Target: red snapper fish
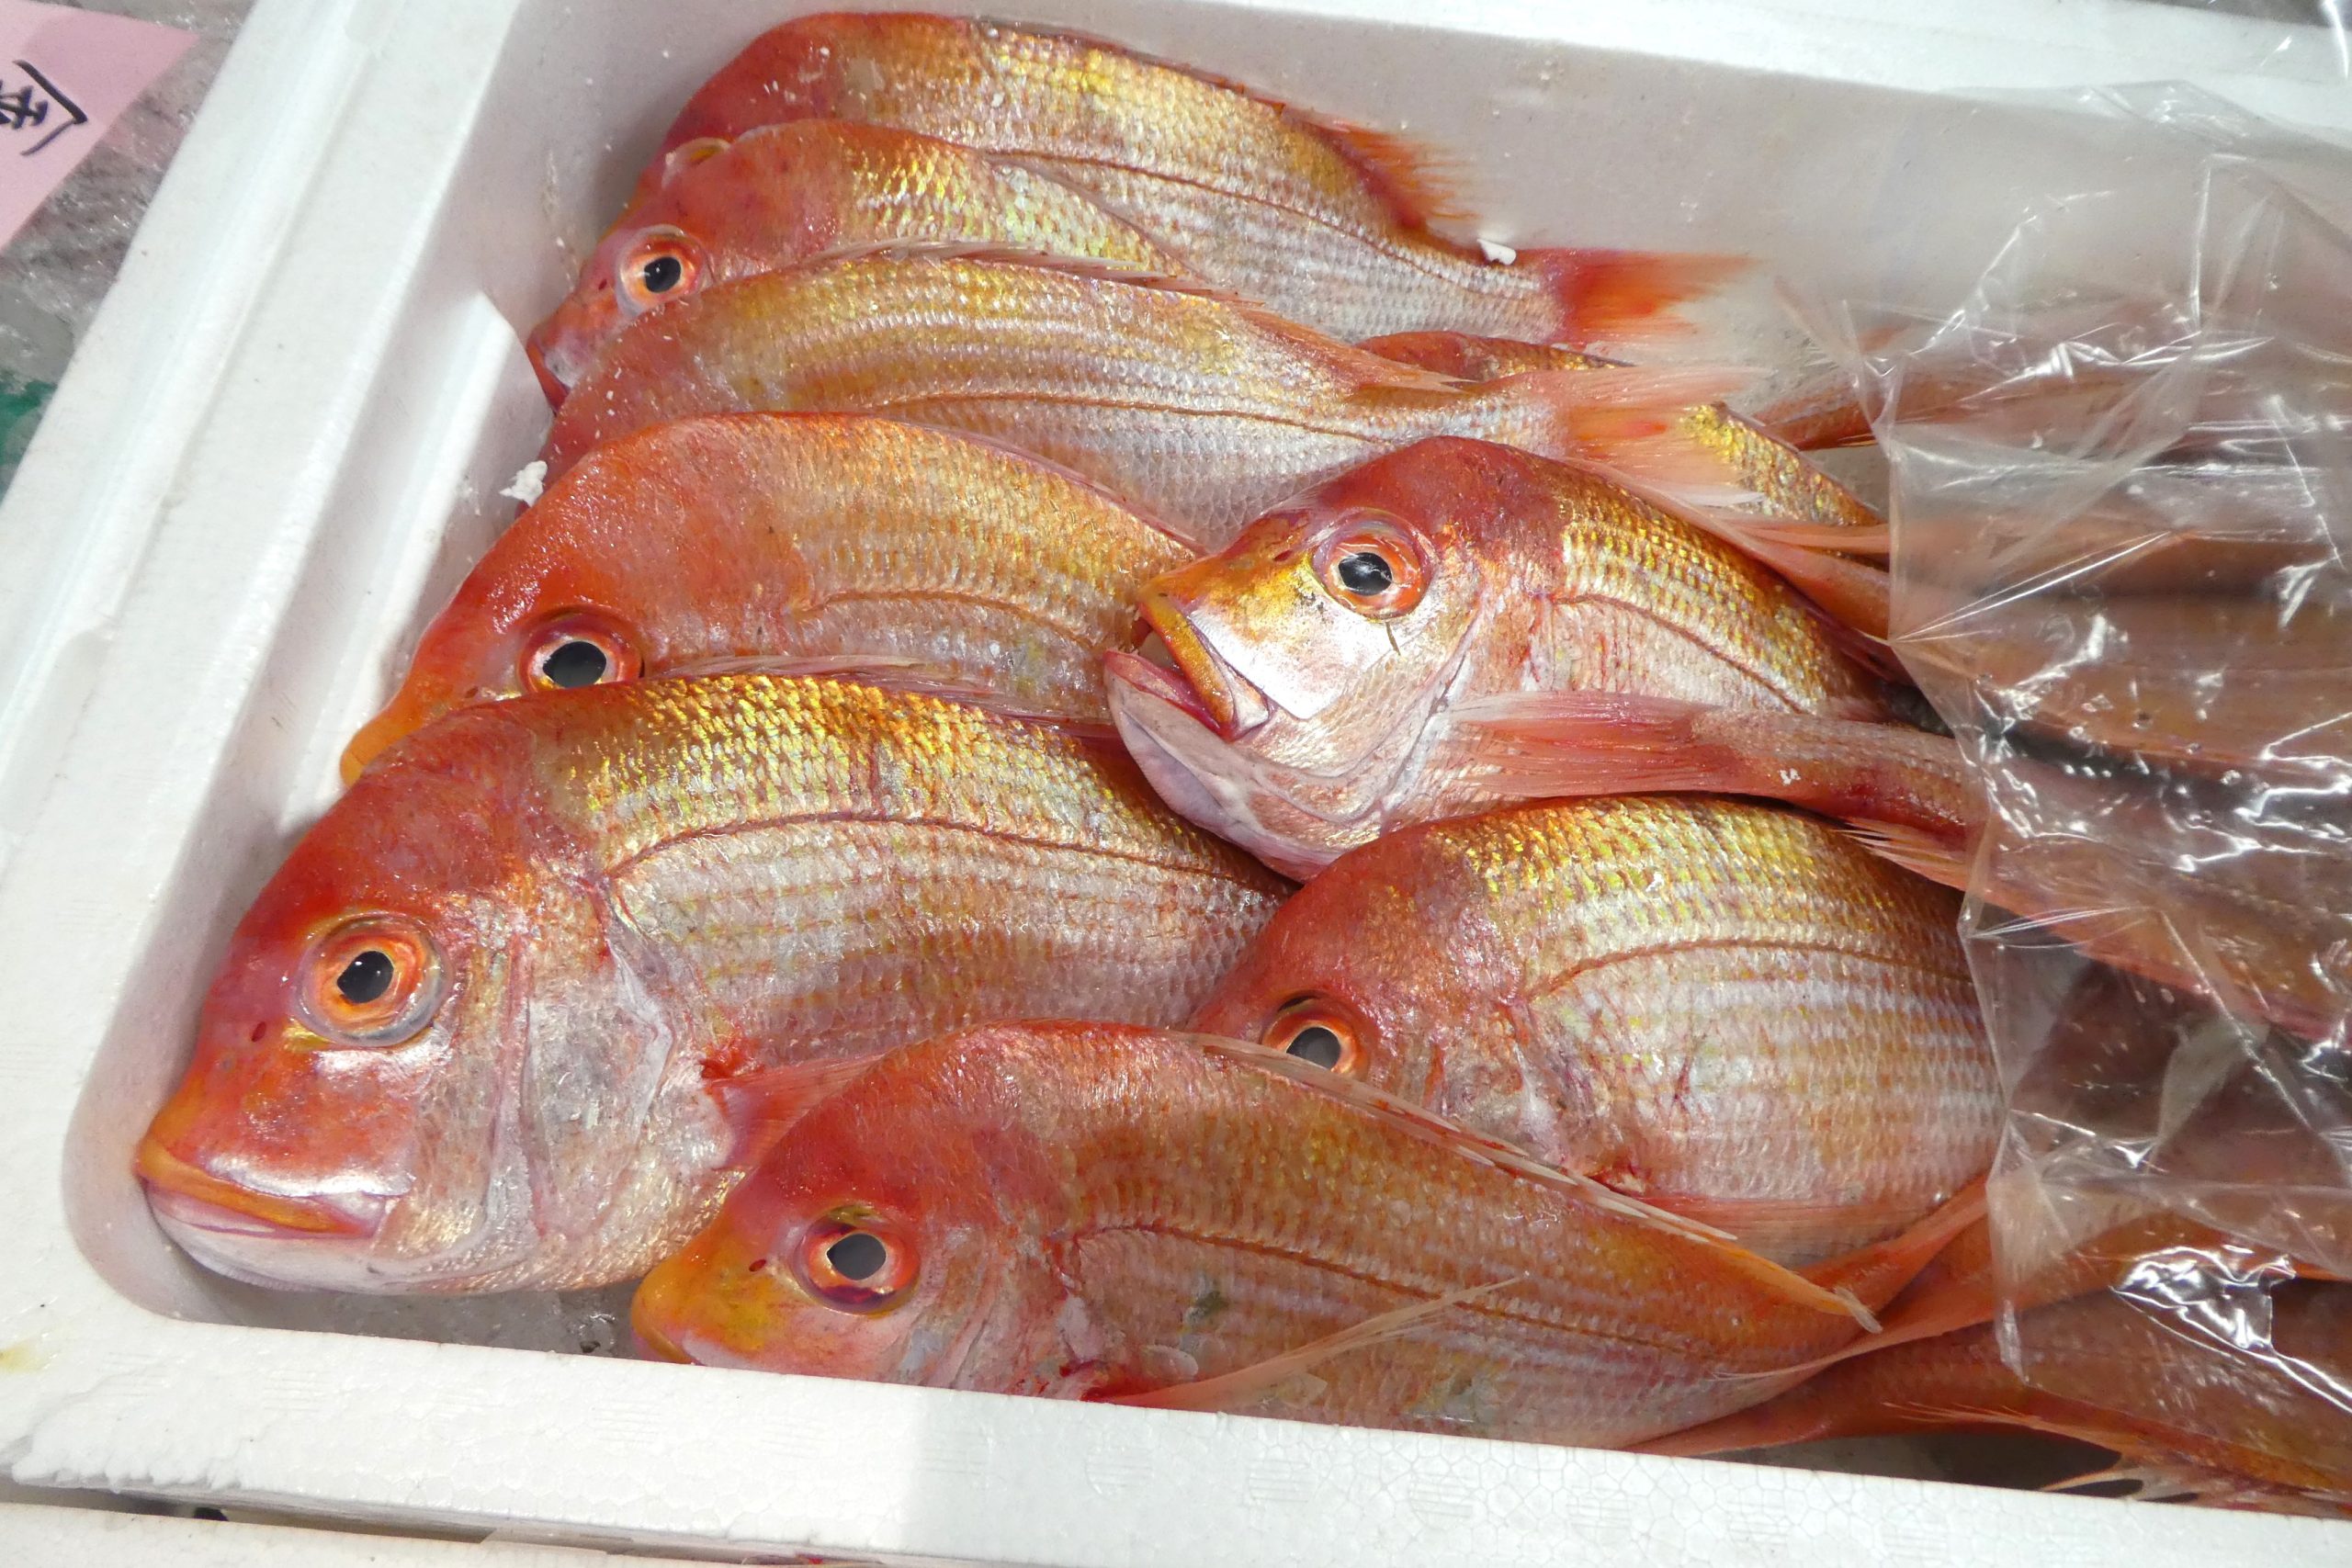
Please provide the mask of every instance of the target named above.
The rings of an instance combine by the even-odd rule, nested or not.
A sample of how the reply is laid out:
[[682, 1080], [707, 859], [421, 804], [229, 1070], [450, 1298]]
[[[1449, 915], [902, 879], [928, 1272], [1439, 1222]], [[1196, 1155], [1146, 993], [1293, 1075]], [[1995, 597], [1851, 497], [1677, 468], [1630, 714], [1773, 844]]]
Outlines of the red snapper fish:
[[1490, 1437], [1606, 1445], [1627, 1443], [1759, 1401], [1787, 1384], [1775, 1371], [1851, 1341], [1942, 1237], [1982, 1206], [1963, 1199], [1896, 1241], [1795, 1274], [1699, 1227], [1302, 1063], [1245, 1045], [1103, 1024], [1043, 1023], [974, 1032], [896, 1051], [794, 1115], [788, 1134], [703, 1233], [639, 1287], [632, 1322], [656, 1352], [708, 1364]]
[[551, 689], [700, 672], [734, 662], [834, 660], [898, 672], [943, 689], [985, 692], [1022, 713], [1106, 723], [1100, 652], [1137, 641], [1131, 604], [1141, 581], [1193, 556], [1186, 543], [1055, 465], [977, 439], [867, 415], [712, 415], [655, 426], [593, 451], [500, 537], [424, 633], [398, 693], [345, 751], [347, 778], [400, 738], [454, 707]]
[[1754, 794], [1928, 836], [1955, 861], [1977, 810], [1951, 742], [1894, 724], [1896, 694], [1864, 663], [1856, 639], [1743, 551], [1589, 469], [1473, 440], [1431, 439], [1369, 461], [1264, 514], [1216, 553], [1148, 584], [1139, 606], [1171, 663], [1115, 650], [1106, 658], [1114, 718], [1146, 774], [1177, 809], [1297, 876], [1394, 828], [1521, 798], [1667, 789]]
[[964, 242], [1017, 251], [1099, 259], [1143, 271], [1183, 274], [1185, 265], [1142, 232], [1073, 189], [1023, 165], [928, 136], [844, 120], [805, 120], [751, 130], [729, 143], [709, 142], [600, 243], [582, 268], [575, 291], [530, 335], [529, 351], [552, 402], [559, 402], [605, 343], [631, 321], [705, 288], [842, 251], [904, 242]]
[[1525, 807], [1406, 829], [1346, 853], [1286, 902], [1192, 1019], [1191, 1028], [1259, 1043], [1408, 1100], [1468, 1128], [1723, 1229], [1777, 1261], [1809, 1263], [1909, 1226], [1986, 1171], [2000, 1131], [2001, 1089], [1958, 935], [1959, 899], [1870, 853], [1826, 822], [1773, 807], [1703, 797], [1619, 797]]
[[581, 688], [447, 715], [377, 761], [302, 839], [240, 923], [198, 1021], [194, 1060], [139, 1146], [136, 1166], [164, 1229], [208, 1267], [262, 1284], [383, 1292], [574, 1287], [630, 1279], [684, 1241], [711, 1215], [737, 1168], [721, 1092], [742, 1075], [787, 1062], [842, 1061], [966, 1024], [1066, 1010], [1167, 1023], [1191, 1011], [1285, 890], [1262, 868], [1166, 813], [1108, 740], [927, 695], [838, 682], [744, 675]]
[[1521, 249], [1507, 263], [1435, 231], [1448, 200], [1415, 153], [1398, 138], [1328, 121], [1211, 76], [1071, 33], [922, 13], [826, 14], [795, 19], [758, 38], [695, 94], [673, 123], [637, 189], [640, 206], [685, 172], [711, 143], [762, 126], [812, 118], [862, 121], [926, 134], [1028, 165], [1100, 201], [1183, 259], [1187, 269], [1343, 339], [1432, 327], [1549, 341], [1633, 338], [1681, 329], [1669, 308], [1715, 287], [1740, 265], [1724, 257], [1602, 250]]
[[1224, 541], [1239, 524], [1301, 486], [1372, 455], [1436, 433], [1474, 434], [1557, 455], [1589, 454], [1668, 483], [1692, 467], [1691, 448], [1659, 416], [1722, 389], [1724, 373], [1709, 370], [1554, 371], [1473, 385], [1381, 358], [1289, 322], [1254, 305], [1163, 278], [1106, 272], [1095, 265], [928, 249], [829, 259], [714, 288], [641, 319], [607, 346], [558, 412], [542, 457], [558, 475], [594, 446], [684, 415], [745, 411], [870, 412], [1001, 440], [1072, 468], [1206, 543]]

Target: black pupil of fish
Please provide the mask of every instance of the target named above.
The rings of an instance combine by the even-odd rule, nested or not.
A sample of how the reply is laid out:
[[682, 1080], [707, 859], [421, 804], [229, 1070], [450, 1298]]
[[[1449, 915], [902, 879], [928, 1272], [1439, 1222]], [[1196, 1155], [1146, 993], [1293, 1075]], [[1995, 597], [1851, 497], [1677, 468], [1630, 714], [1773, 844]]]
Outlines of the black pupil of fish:
[[1332, 1029], [1320, 1025], [1311, 1025], [1296, 1033], [1285, 1048], [1288, 1055], [1326, 1069], [1336, 1068], [1343, 1054], [1342, 1042]]
[[1392, 587], [1395, 580], [1393, 569], [1382, 556], [1373, 551], [1360, 551], [1345, 557], [1338, 563], [1338, 573], [1342, 585], [1351, 592], [1365, 595], [1378, 594]]
[[605, 652], [594, 643], [580, 639], [563, 642], [548, 655], [542, 664], [542, 671], [548, 682], [560, 688], [572, 689], [595, 683], [604, 678], [609, 662]]
[[674, 289], [683, 279], [684, 270], [682, 262], [675, 256], [663, 254], [652, 257], [643, 264], [640, 275], [644, 288], [649, 293], [662, 294]]
[[346, 1003], [362, 1006], [379, 1000], [390, 989], [397, 974], [392, 960], [381, 951], [370, 949], [357, 953], [349, 961], [336, 979], [336, 990]]
[[876, 1274], [888, 1261], [888, 1247], [878, 1237], [865, 1232], [851, 1232], [831, 1243], [826, 1249], [826, 1258], [834, 1271], [846, 1280], [863, 1281]]

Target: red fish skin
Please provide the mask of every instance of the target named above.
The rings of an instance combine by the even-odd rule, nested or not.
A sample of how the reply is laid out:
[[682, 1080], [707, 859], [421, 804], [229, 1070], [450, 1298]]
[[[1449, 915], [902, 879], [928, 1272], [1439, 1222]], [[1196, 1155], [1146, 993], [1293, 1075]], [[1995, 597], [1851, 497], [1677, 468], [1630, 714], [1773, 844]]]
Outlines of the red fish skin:
[[[1141, 581], [1193, 555], [1190, 547], [1098, 489], [1045, 462], [975, 438], [864, 415], [740, 414], [675, 421], [605, 445], [561, 478], [492, 545], [423, 635], [391, 703], [345, 749], [346, 779], [401, 738], [453, 706], [514, 697], [546, 684], [532, 659], [566, 635], [592, 637], [606, 656], [602, 680], [616, 682], [823, 659], [945, 689], [984, 693], [1013, 710], [1100, 725], [1107, 719], [1095, 670], [1101, 649], [1138, 642], [1129, 604]], [[873, 490], [876, 465], [899, 473], [885, 496]]]
[[2352, 1512], [2352, 1410], [2316, 1389], [2343, 1389], [2347, 1351], [2352, 1351], [2352, 1290], [2331, 1284], [2294, 1284], [2274, 1292], [2267, 1345], [2251, 1350], [2221, 1345], [2143, 1305], [2105, 1290], [2040, 1308], [2020, 1323], [2031, 1383], [2004, 1361], [1997, 1326], [1987, 1325], [1848, 1359], [1782, 1395], [1713, 1423], [1645, 1442], [1640, 1451], [1694, 1456], [1828, 1438], [1873, 1436], [1970, 1426], [2022, 1427], [2098, 1444], [2160, 1474], [2171, 1470], [2251, 1483], [2256, 1502], [2266, 1489], [2336, 1512]]
[[[706, 288], [842, 251], [892, 243], [959, 242], [1094, 258], [1140, 270], [1183, 276], [1184, 261], [1083, 195], [1021, 165], [909, 131], [845, 120], [797, 120], [752, 130], [683, 165], [603, 239], [583, 265], [573, 293], [531, 333], [526, 345], [552, 404], [558, 404], [605, 344], [630, 322]], [[628, 269], [658, 255], [675, 265], [675, 279], [657, 296]]]
[[[703, 1235], [646, 1280], [631, 1318], [657, 1353], [707, 1363], [1057, 1397], [1131, 1399], [1211, 1379], [1232, 1379], [1388, 1312], [1471, 1291], [1457, 1305], [1220, 1407], [1359, 1425], [1597, 1444], [1626, 1442], [1692, 1408], [1734, 1406], [1767, 1395], [1776, 1380], [1720, 1374], [1782, 1365], [1803, 1348], [1842, 1344], [1861, 1330], [1851, 1317], [1732, 1264], [1738, 1252], [1614, 1210], [1492, 1145], [1252, 1049], [1175, 1034], [1074, 1023], [1038, 1023], [952, 1035], [892, 1054], [811, 1108]], [[889, 1246], [888, 1310], [829, 1303], [809, 1249], [840, 1226], [865, 1230]], [[1883, 1302], [1918, 1267], [1923, 1243], [1856, 1255], [1808, 1276], [1849, 1284], [1861, 1303]], [[1432, 1226], [1456, 1245], [1430, 1247]]]

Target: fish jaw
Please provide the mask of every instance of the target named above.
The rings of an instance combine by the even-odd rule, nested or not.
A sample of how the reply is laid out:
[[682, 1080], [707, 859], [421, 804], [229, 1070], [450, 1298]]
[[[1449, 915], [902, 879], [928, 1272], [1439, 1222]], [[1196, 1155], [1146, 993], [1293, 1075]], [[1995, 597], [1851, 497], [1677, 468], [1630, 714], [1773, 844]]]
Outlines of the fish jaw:
[[134, 1170], [147, 1187], [153, 1208], [175, 1226], [233, 1235], [286, 1233], [358, 1239], [370, 1238], [380, 1226], [386, 1201], [372, 1196], [346, 1199], [274, 1194], [214, 1175], [173, 1152], [152, 1130], [141, 1141], [134, 1159]]
[[578, 320], [585, 312], [574, 300], [568, 299], [547, 320], [537, 326], [526, 340], [526, 354], [549, 407], [560, 407], [594, 356], [595, 347], [603, 334]]
[[1236, 844], [1294, 880], [1310, 877], [1354, 840], [1345, 825], [1325, 822], [1287, 801], [1281, 791], [1259, 779], [1260, 761], [1226, 742], [1192, 686], [1169, 670], [1122, 649], [1105, 653], [1106, 687], [1113, 721], [1131, 756], [1156, 793], [1180, 815]]
[[152, 1131], [141, 1143], [133, 1163], [154, 1218], [168, 1238], [209, 1269], [243, 1282], [266, 1287], [363, 1291], [381, 1290], [371, 1258], [372, 1247], [390, 1211], [390, 1200], [371, 1193], [301, 1196], [276, 1193], [213, 1174], [175, 1152]]

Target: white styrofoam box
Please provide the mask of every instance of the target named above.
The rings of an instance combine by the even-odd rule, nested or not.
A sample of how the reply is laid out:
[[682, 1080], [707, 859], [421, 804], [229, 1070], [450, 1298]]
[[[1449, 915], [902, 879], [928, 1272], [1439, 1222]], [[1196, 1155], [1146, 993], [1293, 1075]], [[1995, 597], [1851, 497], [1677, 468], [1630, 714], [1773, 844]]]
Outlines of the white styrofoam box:
[[[129, 1150], [184, 1060], [201, 990], [236, 915], [334, 789], [336, 750], [383, 694], [394, 658], [510, 511], [496, 492], [537, 445], [546, 417], [518, 346], [689, 89], [793, 0], [262, 0], [0, 514], [0, 1459], [19, 1482], [225, 1499], [368, 1519], [522, 1527], [582, 1543], [740, 1543], [915, 1559], [1065, 1564], [1901, 1562], [2352, 1563], [2352, 1528], [1844, 1475], [781, 1378], [549, 1352], [574, 1333], [608, 1334], [611, 1301], [338, 1303], [245, 1290], [203, 1273], [161, 1238], [129, 1172]], [[1802, 273], [1833, 261], [1924, 127], [1982, 144], [1981, 176], [1934, 196], [2000, 218], [2051, 134], [2049, 116], [1971, 92], [2187, 76], [2276, 117], [2341, 128], [2352, 94], [2306, 50], [2258, 73], [2270, 35], [2222, 17], [2100, 0], [1620, 0], [1609, 5], [1427, 0], [1022, 0], [1025, 17], [1085, 28], [1453, 151], [1492, 238], [1734, 249]]]
[[568, 1547], [512, 1542], [440, 1540], [243, 1522], [230, 1523], [164, 1516], [0, 1503], [0, 1561], [14, 1568], [98, 1568], [118, 1563], [143, 1568], [593, 1568], [600, 1561], [626, 1568], [684, 1568], [684, 1560], [630, 1555], [624, 1561]]

